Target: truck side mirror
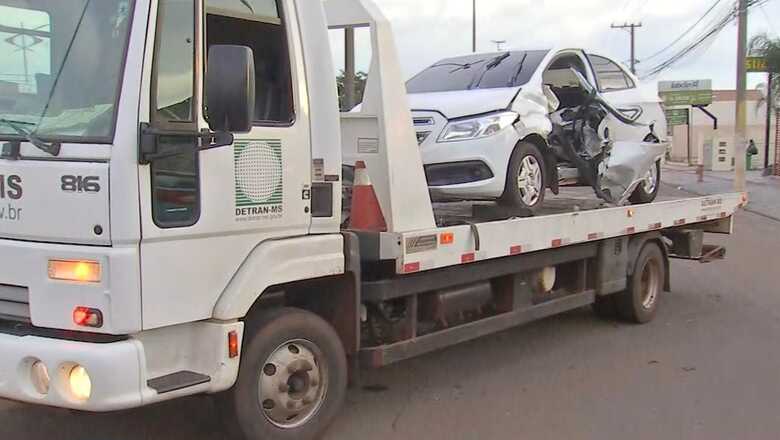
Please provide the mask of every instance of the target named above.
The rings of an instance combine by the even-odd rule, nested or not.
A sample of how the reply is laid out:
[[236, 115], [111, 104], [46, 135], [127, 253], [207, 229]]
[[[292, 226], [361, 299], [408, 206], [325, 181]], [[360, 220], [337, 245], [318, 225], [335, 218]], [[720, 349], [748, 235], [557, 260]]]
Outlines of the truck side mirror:
[[208, 57], [205, 88], [206, 102], [206, 118], [212, 130], [216, 132], [232, 132], [245, 133], [251, 130], [254, 117], [255, 101], [255, 67], [253, 53], [249, 47], [233, 45], [213, 45], [208, 52]]

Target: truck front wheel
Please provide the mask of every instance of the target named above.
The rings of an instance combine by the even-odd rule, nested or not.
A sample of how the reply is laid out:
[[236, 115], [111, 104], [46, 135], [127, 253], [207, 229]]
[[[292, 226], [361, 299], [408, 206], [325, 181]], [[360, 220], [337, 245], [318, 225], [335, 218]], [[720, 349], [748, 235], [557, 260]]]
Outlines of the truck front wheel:
[[262, 312], [248, 321], [238, 378], [234, 387], [216, 398], [226, 426], [235, 437], [250, 440], [314, 439], [323, 432], [339, 412], [346, 394], [347, 376], [346, 356], [341, 341], [331, 326], [318, 316], [307, 311], [289, 308], [284, 308]]

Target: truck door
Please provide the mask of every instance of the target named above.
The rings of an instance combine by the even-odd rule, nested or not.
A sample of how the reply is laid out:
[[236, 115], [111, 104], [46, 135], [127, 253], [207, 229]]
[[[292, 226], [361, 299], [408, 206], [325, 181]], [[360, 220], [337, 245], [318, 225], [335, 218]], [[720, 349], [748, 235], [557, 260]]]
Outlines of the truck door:
[[[140, 183], [142, 219], [143, 326], [148, 329], [177, 323], [209, 318], [218, 297], [249, 253], [264, 240], [308, 234], [311, 220], [309, 196], [311, 177], [309, 117], [299, 34], [294, 19], [294, 5], [290, 0], [159, 0], [150, 83], [149, 127], [144, 130], [157, 138], [157, 152], [184, 151], [140, 166]], [[208, 128], [205, 117], [203, 90], [204, 68], [209, 47], [216, 44], [243, 45], [253, 50], [256, 72], [256, 99], [254, 128], [248, 133], [236, 135], [234, 145], [205, 151], [195, 151], [196, 133]]]

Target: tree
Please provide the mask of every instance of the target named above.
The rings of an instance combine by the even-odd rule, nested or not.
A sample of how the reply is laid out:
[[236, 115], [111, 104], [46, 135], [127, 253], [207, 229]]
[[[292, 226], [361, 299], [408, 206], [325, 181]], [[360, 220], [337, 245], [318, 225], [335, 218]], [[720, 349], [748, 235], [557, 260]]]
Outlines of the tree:
[[355, 72], [354, 89], [354, 93], [355, 101], [352, 107], [348, 108], [346, 104], [345, 81], [346, 72], [342, 69], [337, 77], [337, 81], [339, 101], [339, 108], [343, 111], [350, 111], [354, 105], [362, 102], [367, 79], [367, 73], [361, 71]]
[[753, 37], [749, 44], [749, 53], [753, 56], [762, 57], [766, 59], [769, 70], [772, 74], [772, 88], [771, 92], [776, 108], [778, 103], [780, 103], [777, 99], [780, 95], [780, 39], [772, 39], [766, 34], [760, 34]]
[[[772, 85], [771, 90], [767, 90], [765, 96], [772, 98], [776, 127], [780, 126], [780, 112], [777, 111], [780, 107], [780, 39], [775, 39], [771, 38], [766, 34], [760, 34], [753, 37], [749, 44], [749, 53], [753, 56], [764, 57], [767, 62], [768, 69], [772, 78]], [[775, 148], [776, 154], [775, 161], [774, 174], [780, 175], [780, 158], [776, 152], [780, 152], [780, 140], [776, 136], [775, 143]], [[757, 106], [762, 107], [766, 105], [766, 98], [762, 97]]]

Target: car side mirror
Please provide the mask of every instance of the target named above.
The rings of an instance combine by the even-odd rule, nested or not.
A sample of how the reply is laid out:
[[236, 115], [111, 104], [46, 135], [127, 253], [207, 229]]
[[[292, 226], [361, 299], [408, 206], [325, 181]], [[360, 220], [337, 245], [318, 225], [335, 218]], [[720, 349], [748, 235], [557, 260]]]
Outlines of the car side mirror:
[[247, 46], [227, 45], [214, 45], [209, 49], [207, 65], [205, 90], [206, 100], [206, 119], [211, 129], [216, 132], [246, 133], [251, 130], [254, 118], [255, 100], [255, 64], [252, 50]]

